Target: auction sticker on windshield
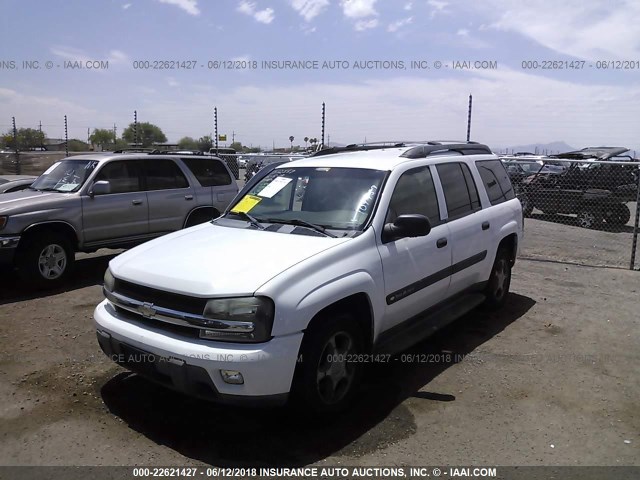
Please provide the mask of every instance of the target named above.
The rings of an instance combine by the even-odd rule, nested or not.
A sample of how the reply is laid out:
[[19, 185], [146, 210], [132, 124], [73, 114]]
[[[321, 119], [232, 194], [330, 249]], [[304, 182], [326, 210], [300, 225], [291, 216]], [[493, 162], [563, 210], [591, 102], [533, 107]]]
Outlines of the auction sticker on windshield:
[[231, 212], [236, 213], [247, 213], [259, 203], [263, 198], [253, 195], [247, 195], [239, 202], [234, 206]]
[[262, 197], [271, 198], [281, 190], [292, 181], [292, 178], [280, 176], [276, 178], [260, 191], [258, 195]]

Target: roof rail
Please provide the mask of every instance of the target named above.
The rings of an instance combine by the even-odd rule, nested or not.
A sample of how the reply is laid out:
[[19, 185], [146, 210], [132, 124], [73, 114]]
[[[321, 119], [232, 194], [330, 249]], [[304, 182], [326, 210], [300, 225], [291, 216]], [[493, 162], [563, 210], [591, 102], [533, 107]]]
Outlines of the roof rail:
[[449, 151], [454, 151], [463, 155], [478, 154], [490, 154], [492, 153], [489, 147], [480, 143], [471, 141], [467, 142], [452, 140], [434, 140], [430, 141], [389, 141], [352, 144], [342, 147], [334, 147], [326, 148], [316, 152], [311, 155], [313, 157], [353, 151], [366, 151], [390, 148], [407, 147], [413, 147], [404, 152], [401, 156], [407, 158], [422, 158], [434, 152]]
[[491, 154], [493, 153], [488, 146], [475, 142], [460, 142], [456, 143], [447, 141], [435, 141], [431, 142], [428, 142], [428, 144], [415, 146], [404, 152], [401, 156], [402, 157], [413, 159], [418, 158], [424, 158], [432, 154], [444, 152], [456, 152], [462, 155], [487, 154]]

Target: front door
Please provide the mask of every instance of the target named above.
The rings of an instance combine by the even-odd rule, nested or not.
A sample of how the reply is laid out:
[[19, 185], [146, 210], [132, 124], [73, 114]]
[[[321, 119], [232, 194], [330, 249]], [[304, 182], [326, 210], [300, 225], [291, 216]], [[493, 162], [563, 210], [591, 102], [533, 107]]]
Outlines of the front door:
[[148, 232], [148, 212], [147, 197], [142, 187], [139, 168], [141, 161], [132, 160], [121, 160], [105, 163], [97, 173], [93, 182], [104, 180], [109, 181], [111, 188], [111, 193], [92, 197], [86, 194], [82, 196], [82, 219], [84, 239], [85, 244], [100, 243], [111, 243], [127, 239], [132, 239], [145, 236]]
[[377, 239], [384, 273], [386, 308], [382, 330], [386, 330], [411, 317], [416, 315], [446, 298], [450, 280], [451, 252], [451, 240], [447, 224], [441, 221], [437, 197], [430, 168], [425, 166], [406, 171], [399, 179], [394, 189], [387, 213], [385, 223], [391, 223], [399, 216], [405, 214], [422, 214], [430, 220], [432, 227], [430, 234], [422, 237], [405, 238], [383, 244], [381, 237]]

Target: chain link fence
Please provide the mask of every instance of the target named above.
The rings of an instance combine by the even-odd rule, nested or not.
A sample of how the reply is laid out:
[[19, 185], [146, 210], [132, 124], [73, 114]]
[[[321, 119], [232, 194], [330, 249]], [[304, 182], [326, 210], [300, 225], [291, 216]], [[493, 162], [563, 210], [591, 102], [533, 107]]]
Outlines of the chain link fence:
[[588, 265], [628, 268], [635, 269], [640, 263], [636, 256], [638, 229], [638, 196], [640, 181], [640, 162], [630, 158], [619, 160], [598, 160], [539, 157], [501, 157], [514, 186], [516, 193], [522, 204], [525, 221], [525, 256]]

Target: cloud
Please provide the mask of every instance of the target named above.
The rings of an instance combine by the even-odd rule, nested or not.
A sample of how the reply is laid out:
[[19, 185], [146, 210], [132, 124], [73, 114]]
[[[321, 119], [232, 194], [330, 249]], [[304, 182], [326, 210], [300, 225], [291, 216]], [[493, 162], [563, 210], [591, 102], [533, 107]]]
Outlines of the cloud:
[[274, 17], [274, 10], [271, 8], [266, 8], [266, 9], [256, 12], [254, 15], [255, 20], [261, 23], [268, 24], [269, 24], [273, 21]]
[[130, 8], [132, 5], [131, 3], [127, 3], [123, 5], [122, 4], [122, 9], [126, 10]]
[[255, 9], [255, 3], [254, 3], [247, 1], [241, 1], [237, 8], [237, 11], [244, 14], [253, 16]]
[[640, 17], [640, 3], [636, 0], [569, 0], [558, 2], [554, 0], [533, 0], [525, 4], [511, 0], [487, 0], [474, 3], [474, 8], [487, 17], [493, 29], [512, 32], [522, 35], [557, 53], [594, 61], [601, 59], [637, 59], [640, 55], [640, 32], [635, 24], [628, 19]]
[[377, 27], [379, 23], [378, 19], [371, 19], [367, 20], [361, 20], [357, 21], [354, 25], [355, 30], [358, 31], [363, 31]]
[[329, 4], [329, 0], [291, 0], [290, 3], [293, 8], [308, 22], [323, 12], [327, 8]]
[[378, 13], [375, 9], [376, 0], [341, 0], [341, 5], [344, 15], [349, 18], [356, 19], [378, 15]]
[[[165, 131], [176, 131], [175, 138], [204, 134], [201, 130], [210, 124], [210, 113], [204, 105], [217, 104], [219, 115], [226, 117], [225, 129], [243, 133], [240, 142], [266, 146], [288, 145], [288, 137], [320, 136], [318, 121], [321, 108], [319, 98], [327, 103], [328, 133], [333, 141], [344, 143], [361, 142], [366, 136], [369, 141], [405, 138], [465, 138], [468, 94], [473, 93], [474, 103], [471, 139], [495, 146], [548, 142], [561, 139], [577, 147], [593, 144], [617, 144], [632, 146], [640, 129], [640, 119], [636, 112], [640, 97], [640, 86], [589, 85], [523, 73], [502, 67], [497, 71], [462, 72], [442, 79], [429, 76], [401, 77], [355, 82], [328, 83], [324, 82], [296, 82], [285, 85], [238, 85], [227, 89], [205, 84], [200, 88], [182, 88], [175, 98], [167, 95], [152, 99], [145, 109], [147, 117], [167, 119], [162, 126]], [[380, 118], [379, 112], [384, 112], [384, 122]]]
[[469, 30], [467, 29], [459, 29], [456, 34], [460, 36], [463, 36], [468, 37], [469, 35]]
[[388, 25], [387, 30], [388, 32], [392, 32], [392, 33], [397, 31], [406, 25], [411, 24], [413, 21], [413, 17], [407, 17], [407, 18], [393, 22], [392, 23]]
[[[105, 59], [103, 55], [93, 55], [89, 54], [83, 50], [74, 47], [62, 46], [52, 46], [50, 49], [51, 53], [66, 60], [77, 61], [84, 63], [88, 61], [101, 60]], [[119, 50], [110, 50], [106, 58], [110, 66], [127, 63], [130, 59], [127, 54]], [[95, 70], [98, 72], [103, 72], [106, 70]]]
[[413, 3], [412, 2], [408, 2], [403, 6], [404, 10], [409, 11], [411, 11], [413, 7]]
[[201, 12], [197, 6], [198, 2], [197, 0], [156, 0], [165, 4], [174, 5], [178, 7], [186, 12], [191, 15], [196, 16], [200, 15]]
[[167, 84], [171, 87], [176, 87], [180, 86], [180, 84], [175, 78], [171, 77], [167, 77]]
[[448, 13], [447, 7], [449, 6], [449, 2], [442, 0], [428, 0], [427, 3], [432, 9], [430, 14], [430, 18], [434, 18], [436, 15]]
[[274, 11], [272, 8], [266, 8], [260, 11], [256, 11], [256, 4], [253, 2], [242, 0], [239, 4], [236, 10], [241, 13], [251, 16], [258, 22], [266, 24], [270, 24], [275, 18]]

